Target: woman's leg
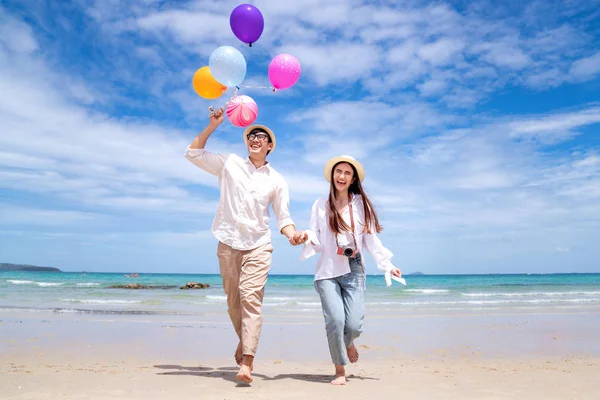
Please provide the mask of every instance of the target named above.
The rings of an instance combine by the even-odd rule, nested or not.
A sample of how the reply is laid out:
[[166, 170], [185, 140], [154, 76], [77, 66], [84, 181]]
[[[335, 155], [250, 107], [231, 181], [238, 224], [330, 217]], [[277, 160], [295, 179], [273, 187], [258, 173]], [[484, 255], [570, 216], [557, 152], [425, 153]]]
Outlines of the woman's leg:
[[331, 358], [335, 366], [336, 374], [335, 378], [331, 383], [336, 385], [345, 384], [345, 366], [348, 362], [347, 352], [344, 340], [345, 315], [340, 284], [336, 278], [330, 279], [319, 280], [315, 282], [315, 287], [320, 297], [321, 301], [324, 318], [327, 337]]
[[350, 362], [355, 363], [358, 359], [358, 352], [353, 341], [361, 335], [365, 311], [364, 304], [364, 296], [366, 288], [366, 281], [361, 256], [357, 254], [357, 258], [350, 259], [350, 265], [351, 273], [344, 276], [342, 280], [341, 294], [344, 307], [345, 318], [344, 335], [344, 341], [347, 351], [347, 356]]

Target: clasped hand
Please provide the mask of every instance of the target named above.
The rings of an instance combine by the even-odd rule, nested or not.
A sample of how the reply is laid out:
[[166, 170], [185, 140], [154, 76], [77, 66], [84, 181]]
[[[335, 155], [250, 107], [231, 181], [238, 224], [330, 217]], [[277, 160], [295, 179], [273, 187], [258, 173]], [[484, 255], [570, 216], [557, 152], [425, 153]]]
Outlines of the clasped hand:
[[295, 246], [297, 245], [304, 244], [308, 239], [308, 235], [306, 232], [302, 231], [295, 231], [292, 237], [289, 238], [290, 245], [291, 244]]

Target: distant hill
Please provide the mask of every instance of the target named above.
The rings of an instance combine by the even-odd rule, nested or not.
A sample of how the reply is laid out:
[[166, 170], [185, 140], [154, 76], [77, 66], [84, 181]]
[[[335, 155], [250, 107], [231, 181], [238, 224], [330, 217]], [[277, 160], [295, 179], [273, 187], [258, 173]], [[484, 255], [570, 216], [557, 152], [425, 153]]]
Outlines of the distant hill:
[[57, 268], [51, 267], [46, 267], [29, 265], [17, 264], [4, 263], [0, 263], [0, 271], [21, 271], [44, 272], [63, 272]]
[[404, 274], [408, 276], [410, 275], [412, 276], [419, 275], [425, 275], [424, 273], [420, 272], [411, 272], [413, 273]]

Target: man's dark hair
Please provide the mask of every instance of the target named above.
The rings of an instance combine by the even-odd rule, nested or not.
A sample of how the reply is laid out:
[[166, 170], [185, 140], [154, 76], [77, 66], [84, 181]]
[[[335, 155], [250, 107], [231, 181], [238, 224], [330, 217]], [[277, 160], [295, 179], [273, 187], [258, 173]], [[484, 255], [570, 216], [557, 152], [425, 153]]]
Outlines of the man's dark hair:
[[256, 128], [249, 132], [249, 134], [255, 133], [253, 134], [263, 133], [267, 134], [268, 138], [268, 142], [271, 143], [272, 143], [272, 139], [269, 133], [264, 130], [265, 129], [260, 128]]

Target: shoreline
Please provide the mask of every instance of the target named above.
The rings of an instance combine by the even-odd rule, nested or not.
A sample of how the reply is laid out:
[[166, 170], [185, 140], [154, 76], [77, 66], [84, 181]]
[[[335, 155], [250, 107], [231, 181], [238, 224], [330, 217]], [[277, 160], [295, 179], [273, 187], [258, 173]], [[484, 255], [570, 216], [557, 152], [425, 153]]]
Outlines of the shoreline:
[[[500, 272], [478, 273], [421, 273], [417, 272], [403, 273], [403, 277], [458, 277], [463, 276], [468, 277], [491, 276], [495, 277], [502, 276], [542, 276], [565, 275], [599, 275], [600, 271], [596, 272]], [[105, 271], [65, 270], [54, 267], [49, 267], [27, 266], [35, 268], [43, 268], [43, 270], [31, 269], [4, 269], [0, 268], [0, 273], [21, 272], [54, 272], [66, 274], [112, 274], [121, 275], [133, 273], [130, 271]], [[219, 272], [154, 272], [135, 270], [140, 276], [145, 275], [173, 275], [220, 276]], [[314, 277], [314, 273], [304, 273], [300, 274], [284, 273], [270, 273], [268, 277], [285, 277], [298, 276], [305, 277], [309, 276]], [[366, 273], [370, 277], [383, 277], [383, 273]]]
[[[362, 335], [356, 344], [371, 350], [372, 355], [385, 357], [385, 350], [391, 350], [394, 354], [415, 357], [429, 356], [438, 352], [462, 355], [474, 353], [486, 358], [568, 357], [574, 355], [600, 357], [600, 348], [596, 340], [600, 310], [586, 313], [453, 314], [381, 316], [366, 314]], [[179, 357], [185, 357], [189, 352], [188, 348], [198, 348], [196, 358], [226, 356], [237, 341], [227, 316], [222, 313], [200, 316], [53, 314], [41, 313], [0, 313], [0, 353], [13, 355], [33, 350], [46, 352], [54, 348], [67, 352], [74, 350], [85, 353], [88, 349], [99, 350], [104, 353], [127, 350], [127, 346], [152, 349], [159, 347]], [[312, 361], [327, 359], [328, 352], [322, 315], [282, 315], [268, 314], [264, 316], [263, 330], [257, 358], [284, 358], [289, 360]], [[288, 343], [298, 341], [298, 337], [303, 339], [292, 348], [287, 350]]]

